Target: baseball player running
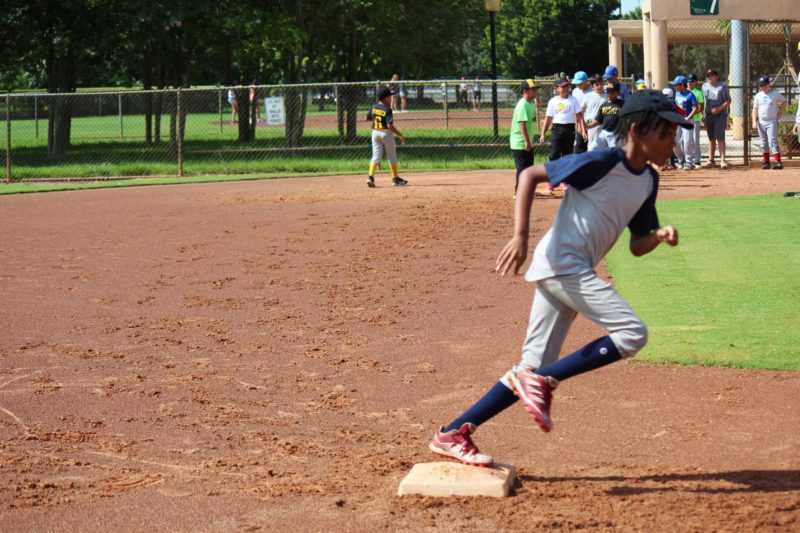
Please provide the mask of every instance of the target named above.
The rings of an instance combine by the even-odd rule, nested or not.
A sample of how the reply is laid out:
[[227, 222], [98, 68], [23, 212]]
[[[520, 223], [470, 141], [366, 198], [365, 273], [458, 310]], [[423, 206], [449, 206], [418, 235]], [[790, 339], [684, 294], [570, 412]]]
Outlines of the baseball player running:
[[[432, 452], [472, 465], [491, 466], [494, 458], [481, 452], [471, 438], [477, 427], [515, 403], [518, 397], [542, 430], [549, 433], [553, 426], [550, 411], [553, 392], [564, 380], [634, 355], [646, 345], [648, 334], [645, 324], [611, 285], [596, 274], [596, 265], [628, 226], [631, 232], [629, 248], [636, 257], [649, 253], [661, 243], [678, 245], [678, 231], [671, 225], [661, 226], [656, 210], [658, 174], [647, 162], [662, 164], [672, 152], [677, 127], [690, 129], [694, 126], [676, 113], [671, 102], [658, 92], [645, 90], [632, 94], [622, 108], [616, 130], [617, 139], [627, 138], [624, 147], [571, 155], [526, 169], [522, 174], [515, 206], [515, 235], [503, 248], [496, 261], [496, 271], [501, 275], [517, 272], [527, 258], [530, 214], [536, 184], [546, 182], [555, 185], [565, 182], [570, 184], [551, 228], [536, 247], [526, 279], [537, 284], [520, 362], [506, 373], [484, 396], [457, 418], [437, 431], [429, 445]], [[579, 313], [607, 329], [609, 333], [559, 360], [560, 351], [573, 320]]]
[[769, 151], [772, 150], [774, 161], [772, 168], [779, 170], [783, 168], [778, 145], [778, 121], [783, 112], [786, 101], [782, 94], [771, 87], [771, 79], [767, 76], [761, 76], [758, 81], [760, 90], [754, 97], [753, 105], [752, 128], [758, 130], [763, 160], [762, 169], [770, 169], [769, 156]]
[[369, 174], [367, 180], [368, 187], [375, 188], [374, 174], [385, 154], [390, 163], [393, 185], [398, 186], [407, 185], [407, 181], [399, 177], [398, 172], [396, 152], [395, 135], [405, 144], [405, 138], [395, 126], [393, 122], [393, 114], [391, 106], [392, 92], [387, 86], [378, 91], [378, 101], [367, 114], [367, 120], [371, 120], [372, 136], [372, 157], [369, 168]]

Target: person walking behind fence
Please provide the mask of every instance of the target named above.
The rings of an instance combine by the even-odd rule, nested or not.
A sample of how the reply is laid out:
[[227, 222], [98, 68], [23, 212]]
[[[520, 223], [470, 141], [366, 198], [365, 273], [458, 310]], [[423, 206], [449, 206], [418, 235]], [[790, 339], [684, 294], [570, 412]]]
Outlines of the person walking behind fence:
[[701, 168], [700, 164], [701, 158], [700, 133], [704, 109], [704, 97], [702, 91], [697, 88], [697, 77], [693, 74], [687, 75], [687, 87], [694, 95], [698, 103], [698, 107], [699, 111], [693, 116], [694, 128], [690, 133], [692, 134], [694, 148], [693, 159], [694, 168], [697, 169]]
[[250, 113], [250, 119], [252, 127], [255, 128], [256, 124], [260, 121], [260, 111], [258, 94], [257, 85], [257, 80], [254, 79], [251, 83], [249, 91]]
[[514, 158], [516, 173], [514, 192], [515, 198], [521, 172], [534, 164], [533, 137], [534, 133], [538, 131], [537, 106], [537, 88], [534, 79], [528, 79], [521, 82], [522, 96], [516, 105], [513, 113], [509, 139], [510, 148]]
[[366, 118], [371, 122], [372, 134], [371, 138], [372, 148], [372, 154], [367, 181], [367, 187], [375, 188], [375, 173], [385, 155], [390, 164], [392, 181], [395, 186], [407, 185], [407, 181], [399, 177], [398, 172], [395, 138], [396, 135], [405, 145], [405, 138], [395, 126], [393, 122], [393, 115], [391, 106], [392, 92], [388, 87], [384, 87], [379, 90], [377, 97], [378, 100], [367, 114]]
[[708, 69], [706, 73], [706, 81], [702, 87], [704, 99], [704, 121], [709, 141], [709, 159], [704, 168], [712, 168], [716, 166], [715, 157], [716, 146], [719, 145], [720, 168], [726, 169], [730, 166], [726, 159], [726, 145], [725, 134], [727, 125], [728, 111], [731, 104], [731, 98], [728, 86], [719, 81], [719, 73], [714, 69]]
[[[227, 100], [231, 107], [232, 111], [231, 119], [230, 123], [233, 124], [238, 120], [238, 101], [237, 103], [234, 87], [228, 88]], [[233, 81], [233, 86], [239, 85], [237, 80]]]
[[771, 79], [767, 76], [763, 76], [758, 79], [759, 92], [754, 96], [752, 118], [753, 129], [758, 129], [763, 160], [762, 169], [770, 169], [769, 154], [771, 149], [775, 160], [771, 168], [779, 170], [783, 168], [778, 142], [778, 122], [783, 112], [786, 101], [782, 94], [771, 87]]
[[[558, 93], [548, 103], [544, 125], [540, 137], [540, 143], [544, 143], [546, 134], [552, 124], [553, 130], [551, 141], [550, 161], [558, 160], [562, 157], [573, 153], [576, 134], [587, 138], [586, 130], [581, 107], [577, 99], [570, 94], [570, 82], [565, 79], [560, 79], [555, 83]], [[551, 192], [555, 189], [552, 184], [547, 184], [547, 190]]]
[[619, 115], [622, 105], [618, 98], [620, 90], [620, 84], [617, 82], [609, 82], [606, 86], [606, 92], [608, 101], [601, 106], [598, 112], [592, 120], [587, 124], [587, 128], [601, 126], [601, 130], [597, 135], [593, 144], [589, 145], [589, 151], [598, 150], [616, 146], [616, 139], [615, 132]]
[[[599, 74], [590, 79], [592, 86], [592, 92], [586, 95], [584, 110], [584, 120], [589, 119], [597, 116], [601, 106], [608, 100], [605, 92], [603, 80]], [[590, 148], [596, 140], [596, 138], [601, 129], [599, 125], [591, 127], [587, 123], [588, 143], [587, 143]]]
[[[634, 356], [644, 348], [648, 340], [648, 330], [644, 322], [610, 283], [597, 275], [596, 266], [628, 227], [630, 233], [628, 248], [634, 256], [646, 255], [662, 244], [678, 246], [679, 232], [673, 225], [661, 225], [656, 206], [658, 174], [648, 163], [662, 164], [672, 151], [675, 127], [693, 127], [674, 111], [672, 104], [656, 91], [637, 91], [625, 103], [620, 114], [617, 135], [624, 147], [573, 155], [526, 169], [521, 176], [514, 216], [514, 234], [501, 251], [495, 263], [495, 271], [502, 276], [517, 273], [528, 257], [529, 224], [536, 185], [545, 182], [555, 185], [566, 181], [571, 185], [560, 205], [552, 226], [536, 247], [525, 280], [536, 284], [526, 337], [522, 345], [521, 358], [475, 403], [455, 419], [437, 430], [429, 444], [431, 452], [468, 464], [487, 467], [494, 465], [493, 457], [480, 451], [472, 438], [478, 427], [501, 413], [519, 400], [543, 432], [552, 431], [551, 405], [554, 391], [566, 380]], [[571, 326], [579, 314], [606, 329], [608, 333], [559, 360], [560, 352]]]
[[[679, 75], [671, 82], [674, 87], [675, 103], [682, 111], [684, 117], [693, 124], [693, 118], [699, 111], [699, 106], [694, 95], [687, 87], [687, 76]], [[683, 156], [679, 166], [685, 170], [694, 170], [694, 139], [692, 135], [692, 131], [686, 131], [682, 127], [677, 139], [680, 145], [680, 152]]]
[[392, 93], [391, 106], [392, 110], [402, 113], [406, 113], [406, 104], [407, 100], [405, 87], [397, 73], [394, 73], [391, 78], [390, 83], [387, 85]]
[[480, 80], [480, 76], [476, 77], [476, 78], [472, 88], [473, 96], [473, 111], [480, 111], [482, 96], [482, 86]]
[[459, 83], [458, 101], [466, 107], [469, 107], [468, 94], [468, 84], [465, 76], [462, 75], [460, 85]]

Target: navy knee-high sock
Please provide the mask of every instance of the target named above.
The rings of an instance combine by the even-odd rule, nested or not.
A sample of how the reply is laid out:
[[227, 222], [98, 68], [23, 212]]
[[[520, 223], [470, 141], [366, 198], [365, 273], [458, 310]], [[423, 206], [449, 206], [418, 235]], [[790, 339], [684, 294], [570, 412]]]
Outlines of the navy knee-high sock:
[[495, 416], [516, 402], [517, 398], [511, 390], [501, 382], [499, 380], [489, 391], [472, 406], [459, 417], [444, 428], [444, 431], [449, 431], [460, 428], [465, 422], [470, 422], [478, 426]]
[[590, 343], [573, 353], [534, 372], [539, 375], [553, 377], [559, 381], [593, 370], [620, 360], [622, 356], [609, 336], [605, 336]]

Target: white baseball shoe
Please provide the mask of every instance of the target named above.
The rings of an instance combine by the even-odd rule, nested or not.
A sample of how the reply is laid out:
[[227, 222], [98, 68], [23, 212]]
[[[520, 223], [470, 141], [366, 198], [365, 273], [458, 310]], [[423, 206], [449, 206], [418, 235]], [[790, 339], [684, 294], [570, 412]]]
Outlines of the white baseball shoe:
[[545, 432], [551, 431], [553, 426], [550, 411], [552, 396], [552, 391], [556, 389], [559, 383], [555, 378], [538, 375], [526, 370], [510, 374], [509, 379], [513, 387], [513, 391], [523, 402], [524, 406], [532, 416], [541, 429]]
[[493, 464], [493, 458], [488, 455], [480, 453], [479, 449], [472, 441], [471, 436], [477, 428], [475, 424], [467, 422], [462, 425], [458, 430], [453, 430], [446, 432], [443, 431], [444, 427], [440, 428], [435, 434], [429, 445], [430, 450], [434, 453], [443, 456], [455, 459], [465, 464], [484, 467], [491, 467]]

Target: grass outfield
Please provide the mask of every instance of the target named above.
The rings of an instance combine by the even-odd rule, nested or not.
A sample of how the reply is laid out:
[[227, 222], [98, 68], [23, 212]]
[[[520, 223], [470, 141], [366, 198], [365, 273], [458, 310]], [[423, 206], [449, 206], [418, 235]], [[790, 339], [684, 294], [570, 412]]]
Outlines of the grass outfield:
[[675, 248], [661, 246], [649, 255], [639, 258], [632, 257], [627, 248], [628, 236], [624, 235], [607, 259], [618, 289], [649, 326], [651, 340], [639, 357], [649, 361], [759, 369], [800, 370], [800, 247], [796, 244], [800, 233], [800, 201], [778, 195], [766, 196], [659, 202], [659, 214], [662, 224], [672, 223], [680, 230], [680, 245]]
[[[254, 143], [242, 144], [237, 141], [237, 128], [226, 125], [220, 133], [218, 114], [193, 114], [188, 116], [184, 148], [184, 175], [237, 174], [256, 173], [285, 176], [362, 173], [366, 171], [371, 154], [369, 127], [360, 128], [357, 141], [344, 146], [335, 128], [305, 127], [302, 150], [286, 150], [284, 128], [259, 128]], [[46, 154], [47, 120], [40, 120], [38, 139], [34, 120], [15, 120], [12, 124], [12, 174], [14, 180], [37, 178], [92, 177], [166, 176], [178, 174], [177, 154], [169, 148], [169, 117], [162, 117], [162, 143], [149, 145], [143, 143], [144, 116], [125, 116], [121, 136], [118, 116], [81, 117], [72, 119], [71, 146], [63, 158], [51, 161]], [[411, 124], [403, 129], [409, 140], [407, 145], [397, 147], [401, 171], [476, 170], [508, 167], [513, 162], [507, 145], [508, 127], [499, 129], [499, 140], [494, 139], [489, 129], [477, 127], [456, 127], [456, 120], [450, 129], [415, 127]], [[541, 159], [549, 149], [539, 145], [535, 150]], [[0, 133], [0, 144], [5, 144], [5, 128]]]

